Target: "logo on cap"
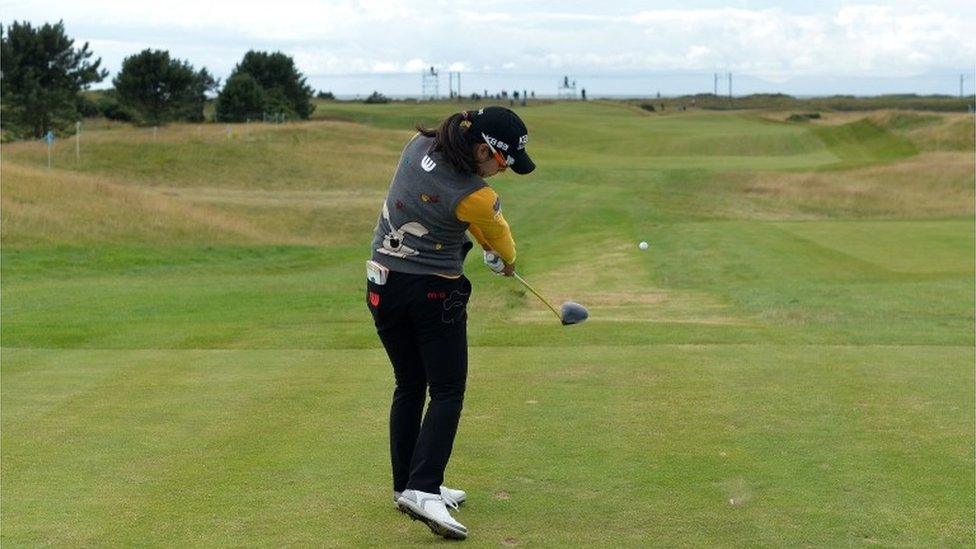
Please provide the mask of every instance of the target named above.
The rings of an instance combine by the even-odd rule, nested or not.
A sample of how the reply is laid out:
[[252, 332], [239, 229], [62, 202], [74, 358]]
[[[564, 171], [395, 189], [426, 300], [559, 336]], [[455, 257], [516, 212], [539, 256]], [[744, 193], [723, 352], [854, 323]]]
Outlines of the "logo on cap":
[[487, 134], [483, 134], [486, 140], [494, 147], [503, 151], [508, 151], [509, 147], [507, 143]]

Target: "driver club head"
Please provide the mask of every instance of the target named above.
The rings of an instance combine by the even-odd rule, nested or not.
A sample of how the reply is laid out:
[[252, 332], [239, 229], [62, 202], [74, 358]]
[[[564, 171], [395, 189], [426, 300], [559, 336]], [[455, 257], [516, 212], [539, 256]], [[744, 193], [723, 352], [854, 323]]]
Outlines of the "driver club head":
[[570, 301], [565, 301], [561, 307], [561, 320], [563, 325], [579, 324], [588, 318], [588, 312], [585, 307], [578, 303]]
[[562, 304], [560, 312], [557, 312], [550, 302], [537, 291], [523, 278], [515, 271], [511, 274], [526, 288], [532, 293], [551, 310], [554, 314], [558, 316], [562, 325], [569, 325], [581, 323], [588, 318], [588, 312], [585, 307], [577, 303], [571, 301], [567, 301]]

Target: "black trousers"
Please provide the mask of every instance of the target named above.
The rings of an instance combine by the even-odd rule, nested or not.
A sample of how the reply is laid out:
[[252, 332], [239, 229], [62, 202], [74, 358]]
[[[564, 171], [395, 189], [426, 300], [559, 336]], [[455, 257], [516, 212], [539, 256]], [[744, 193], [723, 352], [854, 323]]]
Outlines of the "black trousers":
[[[418, 275], [390, 272], [387, 283], [380, 286], [367, 281], [367, 304], [372, 314], [377, 331], [392, 364], [395, 377], [395, 386], [390, 414], [390, 441], [394, 491], [411, 489], [438, 494], [451, 453], [460, 418], [467, 375], [466, 308], [472, 286], [466, 277], [451, 279], [430, 275]], [[428, 388], [430, 400], [425, 416], [423, 411]]]

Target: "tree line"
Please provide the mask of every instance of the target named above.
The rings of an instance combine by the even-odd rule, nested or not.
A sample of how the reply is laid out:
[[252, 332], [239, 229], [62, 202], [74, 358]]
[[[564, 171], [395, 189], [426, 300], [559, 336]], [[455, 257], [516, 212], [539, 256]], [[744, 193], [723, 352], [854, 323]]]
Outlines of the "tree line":
[[[291, 57], [279, 52], [248, 51], [235, 67], [224, 85], [204, 68], [198, 70], [187, 61], [171, 57], [168, 51], [147, 49], [125, 58], [119, 72], [112, 81], [113, 86], [94, 101], [81, 92], [108, 77], [108, 73], [86, 43], [79, 48], [65, 32], [63, 21], [34, 27], [28, 22], [14, 22], [5, 28], [0, 24], [0, 124], [7, 139], [43, 137], [48, 131], [63, 132], [83, 116], [99, 116], [153, 126], [175, 121], [203, 121], [208, 94], [216, 93], [215, 115], [218, 120], [239, 122], [272, 114], [277, 117], [308, 119], [314, 109], [311, 99], [313, 92]], [[332, 97], [329, 93], [320, 92], [319, 97]]]

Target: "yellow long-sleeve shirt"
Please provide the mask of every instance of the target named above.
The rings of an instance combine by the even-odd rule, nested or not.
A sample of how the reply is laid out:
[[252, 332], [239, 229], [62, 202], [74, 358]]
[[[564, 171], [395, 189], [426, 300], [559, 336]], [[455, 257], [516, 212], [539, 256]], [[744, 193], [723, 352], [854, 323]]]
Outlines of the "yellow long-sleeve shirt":
[[500, 200], [494, 190], [486, 186], [462, 199], [456, 208], [455, 213], [458, 219], [469, 224], [469, 231], [484, 249], [494, 251], [508, 264], [514, 264], [516, 257], [515, 245], [510, 228], [501, 211]]

